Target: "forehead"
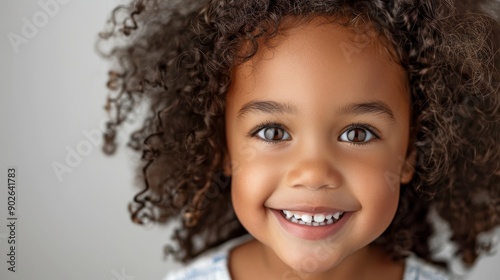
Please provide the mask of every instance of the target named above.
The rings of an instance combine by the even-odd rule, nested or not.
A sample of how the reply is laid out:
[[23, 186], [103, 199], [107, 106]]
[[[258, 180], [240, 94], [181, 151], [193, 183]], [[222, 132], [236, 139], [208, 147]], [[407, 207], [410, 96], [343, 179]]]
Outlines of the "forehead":
[[[371, 25], [367, 23], [346, 27], [323, 18], [316, 18], [307, 22], [295, 22], [287, 27], [276, 37], [265, 43], [260, 40], [258, 52], [248, 61], [234, 68], [232, 74], [232, 83], [228, 95], [229, 99], [235, 92], [242, 92], [241, 85], [252, 92], [257, 88], [259, 92], [270, 93], [274, 90], [268, 87], [290, 85], [298, 79], [306, 82], [305, 86], [320, 86], [331, 87], [333, 83], [341, 87], [361, 83], [375, 86], [380, 83], [392, 83], [401, 91], [407, 91], [408, 86], [405, 72], [399, 64], [395, 62], [394, 52], [385, 38], [379, 35]], [[258, 89], [261, 85], [265, 85], [268, 89]]]

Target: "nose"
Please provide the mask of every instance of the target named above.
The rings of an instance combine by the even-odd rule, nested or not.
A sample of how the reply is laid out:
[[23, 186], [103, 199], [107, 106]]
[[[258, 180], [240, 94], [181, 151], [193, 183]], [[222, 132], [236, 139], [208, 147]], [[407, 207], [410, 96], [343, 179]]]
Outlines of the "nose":
[[340, 186], [342, 182], [342, 177], [340, 171], [333, 165], [337, 164], [332, 157], [330, 151], [321, 150], [317, 147], [313, 150], [305, 151], [296, 155], [296, 156], [292, 161], [294, 163], [286, 174], [287, 185], [294, 187], [304, 187], [310, 190], [318, 190], [324, 188], [336, 188]]

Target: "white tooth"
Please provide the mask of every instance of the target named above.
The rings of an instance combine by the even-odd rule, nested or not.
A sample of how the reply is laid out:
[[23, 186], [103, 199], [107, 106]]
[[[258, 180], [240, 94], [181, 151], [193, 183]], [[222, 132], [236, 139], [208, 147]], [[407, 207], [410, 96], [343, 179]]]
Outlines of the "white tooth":
[[326, 224], [325, 222], [321, 222], [321, 223], [318, 224], [322, 226]]
[[334, 214], [333, 217], [335, 220], [338, 220], [341, 213], [339, 212], [338, 212]]
[[332, 214], [328, 214], [328, 216], [327, 214], [325, 218], [327, 219], [331, 219], [333, 215]]
[[333, 219], [328, 219], [327, 221], [327, 225], [329, 225], [333, 223]]
[[294, 217], [292, 217], [291, 220], [292, 222], [296, 223], [299, 221]]
[[294, 215], [289, 211], [285, 211], [286, 218], [289, 219]]
[[300, 220], [299, 223], [300, 224], [304, 225], [306, 223], [304, 221]]
[[307, 223], [311, 223], [312, 219], [312, 216], [307, 214], [303, 214], [301, 217], [301, 220]]
[[301, 215], [299, 214], [293, 214], [293, 215], [296, 219], [300, 219], [301, 217]]
[[321, 224], [317, 222], [312, 222], [312, 225], [314, 226], [318, 226]]
[[322, 214], [318, 214], [314, 215], [314, 221], [317, 222], [323, 222], [325, 220], [325, 216]]

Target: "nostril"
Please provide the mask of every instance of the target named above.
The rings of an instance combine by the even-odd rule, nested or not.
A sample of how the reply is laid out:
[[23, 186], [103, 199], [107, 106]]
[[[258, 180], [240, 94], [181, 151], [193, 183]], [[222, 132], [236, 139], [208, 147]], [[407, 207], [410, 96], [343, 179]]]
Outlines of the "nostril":
[[311, 190], [315, 190], [323, 188], [328, 187], [328, 185], [312, 186], [309, 185], [304, 187], [308, 188], [307, 189]]
[[339, 186], [335, 186], [328, 184], [322, 184], [324, 185], [319, 185], [315, 186], [313, 185], [309, 185], [303, 186], [306, 188], [310, 190], [317, 190], [325, 188], [329, 188], [334, 189], [332, 188], [336, 188]]

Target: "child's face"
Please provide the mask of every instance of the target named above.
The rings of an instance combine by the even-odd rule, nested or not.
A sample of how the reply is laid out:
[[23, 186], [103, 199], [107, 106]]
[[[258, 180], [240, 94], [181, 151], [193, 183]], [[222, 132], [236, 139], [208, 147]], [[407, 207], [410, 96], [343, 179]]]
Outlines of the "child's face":
[[[232, 181], [232, 198], [235, 211], [242, 224], [269, 252], [273, 252], [289, 267], [301, 272], [326, 271], [336, 266], [344, 259], [358, 252], [383, 233], [394, 217], [398, 202], [400, 182], [407, 183], [411, 178], [413, 172], [402, 167], [408, 149], [410, 120], [408, 87], [403, 69], [390, 60], [377, 38], [364, 38], [338, 25], [328, 24], [317, 25], [313, 22], [290, 30], [286, 38], [281, 36], [275, 49], [267, 49], [261, 46], [259, 53], [250, 61], [236, 68], [226, 102], [226, 133]], [[315, 219], [326, 224], [330, 216], [343, 212], [338, 221], [331, 224], [315, 226], [298, 224], [288, 220], [282, 210], [290, 211], [306, 222]]]

